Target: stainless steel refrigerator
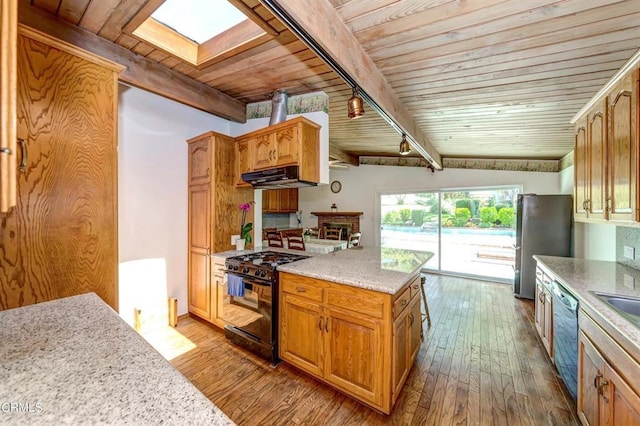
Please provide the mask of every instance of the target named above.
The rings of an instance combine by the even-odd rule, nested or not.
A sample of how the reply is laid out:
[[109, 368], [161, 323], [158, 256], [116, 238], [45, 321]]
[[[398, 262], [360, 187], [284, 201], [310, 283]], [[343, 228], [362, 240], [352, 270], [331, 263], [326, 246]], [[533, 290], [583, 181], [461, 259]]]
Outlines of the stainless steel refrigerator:
[[570, 257], [572, 253], [572, 228], [573, 222], [572, 195], [551, 195], [519, 194], [517, 198], [516, 229], [514, 293], [516, 297], [533, 299], [535, 295], [535, 277], [536, 263], [532, 255], [544, 255]]

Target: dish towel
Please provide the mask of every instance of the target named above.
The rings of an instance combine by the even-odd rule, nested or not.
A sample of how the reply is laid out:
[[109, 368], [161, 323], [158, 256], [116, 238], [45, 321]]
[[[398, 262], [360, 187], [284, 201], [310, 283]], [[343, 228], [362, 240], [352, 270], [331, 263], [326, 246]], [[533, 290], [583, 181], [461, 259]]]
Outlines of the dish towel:
[[232, 274], [228, 274], [227, 279], [228, 277], [228, 295], [233, 296], [240, 297], [244, 297], [244, 283], [242, 277]]

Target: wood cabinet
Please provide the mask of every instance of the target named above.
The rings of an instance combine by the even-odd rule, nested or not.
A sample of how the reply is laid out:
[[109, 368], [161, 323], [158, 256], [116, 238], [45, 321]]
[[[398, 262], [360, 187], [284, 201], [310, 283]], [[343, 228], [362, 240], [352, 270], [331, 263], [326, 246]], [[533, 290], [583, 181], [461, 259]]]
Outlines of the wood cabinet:
[[535, 326], [547, 353], [553, 362], [553, 298], [550, 286], [554, 278], [549, 273], [538, 266], [536, 270], [535, 314]]
[[17, 36], [18, 20], [17, 16], [18, 0], [3, 0], [0, 7], [0, 50], [2, 54], [0, 58], [0, 213], [5, 213], [12, 207], [16, 205], [17, 175], [16, 176], [17, 156], [16, 118], [17, 68]]
[[385, 413], [390, 413], [393, 406], [418, 353], [422, 331], [419, 292], [411, 289], [411, 284], [419, 285], [419, 274], [395, 296], [288, 273], [280, 273], [280, 322], [279, 351], [281, 359], [369, 405]]
[[575, 167], [575, 204], [574, 217], [581, 220], [638, 221], [637, 206], [638, 186], [637, 175], [638, 136], [637, 132], [638, 112], [638, 70], [636, 69], [617, 80], [610, 90], [595, 102], [592, 107], [576, 120], [574, 161]]
[[[252, 200], [253, 192], [250, 188], [235, 188], [234, 160], [235, 156], [235, 145], [232, 138], [213, 132], [208, 132], [189, 140], [188, 177], [188, 306], [189, 312], [220, 326], [224, 326], [218, 314], [218, 307], [220, 272], [215, 266], [211, 257], [212, 253], [224, 251], [231, 248], [231, 235], [239, 233], [241, 217], [239, 205]], [[252, 221], [250, 216], [246, 221]]]
[[262, 195], [263, 204], [262, 213], [295, 213], [298, 209], [298, 188], [284, 188], [282, 189], [263, 190]]
[[319, 182], [319, 132], [320, 126], [303, 117], [298, 117], [263, 129], [261, 129], [236, 138], [237, 159], [236, 164], [236, 182], [238, 186], [248, 185], [240, 179], [242, 173], [272, 168], [278, 166], [299, 165], [299, 179], [314, 182]]
[[586, 425], [640, 425], [640, 383], [636, 380], [640, 365], [632, 358], [601, 328], [584, 311], [580, 311], [580, 329], [578, 341], [578, 392], [577, 405], [578, 415], [582, 423]]
[[393, 394], [393, 402], [397, 399], [404, 384], [419, 350], [422, 337], [422, 325], [421, 316], [420, 297], [416, 295], [412, 298], [407, 298], [407, 307], [397, 315], [394, 321], [393, 356], [393, 370], [392, 374]]
[[[94, 291], [114, 309], [118, 309], [117, 181], [117, 75], [122, 67], [21, 26], [17, 47], [17, 136], [24, 140], [25, 152], [16, 159], [25, 166], [17, 171], [17, 205], [0, 217], [0, 309], [7, 309]], [[3, 11], [8, 3], [2, 2]]]
[[254, 170], [253, 165], [252, 153], [250, 147], [250, 140], [239, 140], [236, 142], [235, 167], [235, 176], [236, 186], [240, 186], [251, 187], [251, 184], [243, 181], [241, 177], [242, 173], [250, 172]]
[[226, 324], [223, 318], [223, 306], [225, 302], [225, 298], [228, 298], [226, 283], [224, 279], [225, 275], [224, 258], [216, 257], [214, 256], [212, 260], [212, 281], [210, 298], [211, 302], [210, 318], [213, 323], [223, 329]]

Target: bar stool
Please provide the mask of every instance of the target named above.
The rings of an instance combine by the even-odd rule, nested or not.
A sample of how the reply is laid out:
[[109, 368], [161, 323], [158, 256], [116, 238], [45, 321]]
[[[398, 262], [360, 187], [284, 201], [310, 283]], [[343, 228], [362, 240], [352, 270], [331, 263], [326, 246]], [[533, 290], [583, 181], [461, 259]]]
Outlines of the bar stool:
[[431, 322], [429, 310], [426, 297], [425, 290], [425, 286], [426, 278], [425, 276], [421, 276], [421, 291], [422, 301], [424, 305], [425, 311], [425, 313], [422, 313], [422, 322], [424, 322], [426, 318], [427, 322], [428, 320], [428, 324], [429, 328], [431, 326]]

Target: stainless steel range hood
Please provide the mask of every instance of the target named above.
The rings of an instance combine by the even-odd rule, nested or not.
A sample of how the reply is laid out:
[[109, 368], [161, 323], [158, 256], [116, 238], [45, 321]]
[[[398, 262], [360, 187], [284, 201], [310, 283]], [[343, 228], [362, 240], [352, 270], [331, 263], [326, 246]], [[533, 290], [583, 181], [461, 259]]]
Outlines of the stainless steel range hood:
[[241, 174], [242, 180], [251, 184], [254, 188], [261, 189], [301, 188], [302, 187], [317, 186], [317, 182], [312, 182], [301, 180], [299, 178], [299, 166], [294, 165], [292, 166], [277, 167], [269, 169], [246, 173]]

